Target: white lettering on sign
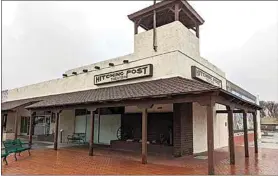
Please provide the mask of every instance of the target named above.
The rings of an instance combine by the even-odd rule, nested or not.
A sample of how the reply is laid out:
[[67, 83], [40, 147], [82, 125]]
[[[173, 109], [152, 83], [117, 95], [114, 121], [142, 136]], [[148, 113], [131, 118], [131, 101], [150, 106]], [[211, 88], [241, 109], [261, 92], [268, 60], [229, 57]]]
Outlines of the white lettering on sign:
[[218, 87], [222, 88], [222, 81], [219, 79], [211, 75], [195, 66], [192, 66], [192, 78], [198, 79], [206, 82]]
[[126, 80], [138, 78], [147, 77], [152, 76], [152, 73], [153, 69], [152, 64], [147, 64], [149, 65], [146, 65], [130, 68], [113, 72], [97, 75], [94, 76], [94, 84], [97, 85], [109, 83]]

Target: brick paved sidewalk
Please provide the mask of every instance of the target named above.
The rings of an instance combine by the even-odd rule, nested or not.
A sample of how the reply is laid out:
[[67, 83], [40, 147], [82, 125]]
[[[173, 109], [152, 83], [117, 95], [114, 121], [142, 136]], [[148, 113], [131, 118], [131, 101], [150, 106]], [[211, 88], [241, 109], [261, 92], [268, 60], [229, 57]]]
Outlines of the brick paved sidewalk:
[[[140, 154], [136, 153], [113, 151], [105, 149], [95, 149], [95, 156], [88, 156], [88, 150], [80, 148], [64, 148], [57, 151], [51, 149], [33, 150], [31, 156], [24, 152], [19, 158], [18, 161], [14, 161], [13, 156], [8, 157], [9, 165], [2, 165], [2, 173], [5, 174], [84, 174], [207, 174], [207, 159], [197, 159], [192, 156], [177, 158], [162, 156], [149, 156], [148, 159], [149, 163], [145, 165], [140, 163]], [[244, 156], [244, 147], [236, 147], [236, 165], [233, 166], [229, 165], [229, 154], [226, 147], [215, 151], [215, 168], [216, 174], [249, 174], [272, 175], [278, 175], [278, 169], [277, 165], [278, 161], [278, 150], [274, 149], [259, 149], [259, 153], [256, 157], [252, 147], [250, 149], [250, 157], [246, 159]]]

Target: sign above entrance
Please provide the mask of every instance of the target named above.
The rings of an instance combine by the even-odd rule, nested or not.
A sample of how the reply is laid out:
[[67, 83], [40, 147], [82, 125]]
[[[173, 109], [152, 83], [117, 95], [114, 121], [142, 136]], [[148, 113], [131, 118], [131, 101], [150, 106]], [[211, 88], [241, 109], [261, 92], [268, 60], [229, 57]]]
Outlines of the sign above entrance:
[[151, 64], [147, 64], [149, 65], [144, 65], [126, 69], [112, 72], [102, 74], [94, 76], [94, 84], [97, 85], [105, 84], [114, 82], [127, 80], [132, 79], [140, 78], [145, 77], [151, 77], [153, 74], [153, 65]]
[[192, 66], [191, 69], [192, 74], [192, 78], [197, 79], [203, 81], [204, 81], [218, 87], [222, 88], [222, 81], [219, 79], [211, 75], [206, 72], [195, 66]]

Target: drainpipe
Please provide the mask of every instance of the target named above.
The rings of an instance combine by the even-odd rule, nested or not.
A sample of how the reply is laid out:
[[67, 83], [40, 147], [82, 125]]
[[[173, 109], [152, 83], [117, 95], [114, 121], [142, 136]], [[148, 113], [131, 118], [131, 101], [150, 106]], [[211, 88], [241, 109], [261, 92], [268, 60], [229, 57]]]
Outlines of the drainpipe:
[[[157, 51], [157, 41], [156, 26], [156, 11], [154, 8], [153, 15], [153, 48], [156, 53]], [[153, 5], [155, 9], [156, 1], [157, 0], [154, 0]]]

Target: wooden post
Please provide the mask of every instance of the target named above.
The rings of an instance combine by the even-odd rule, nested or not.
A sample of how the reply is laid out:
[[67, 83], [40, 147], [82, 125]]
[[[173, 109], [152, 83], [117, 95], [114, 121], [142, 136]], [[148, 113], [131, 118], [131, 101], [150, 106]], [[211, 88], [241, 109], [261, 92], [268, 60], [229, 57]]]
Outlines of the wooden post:
[[255, 153], [258, 153], [258, 139], [257, 135], [258, 137], [257, 130], [258, 126], [257, 125], [257, 112], [254, 112], [252, 113], [253, 117], [253, 121], [254, 135], [254, 141]]
[[207, 138], [208, 156], [208, 173], [209, 175], [213, 175], [214, 173], [214, 127], [213, 123], [215, 114], [215, 103], [211, 101], [209, 105], [207, 107]]
[[31, 146], [32, 145], [32, 141], [33, 129], [33, 122], [35, 118], [36, 114], [36, 112], [31, 112], [31, 114], [29, 124], [29, 145]]
[[97, 140], [98, 138], [98, 142], [99, 144], [100, 132], [100, 120], [101, 112], [101, 108], [98, 108], [98, 135]]
[[248, 141], [248, 135], [247, 120], [247, 114], [245, 110], [243, 113], [243, 120], [244, 134], [244, 143], [245, 153], [245, 157], [249, 157]]
[[147, 108], [143, 108], [142, 113], [142, 164], [147, 164]]
[[94, 138], [94, 119], [96, 108], [92, 108], [94, 109], [89, 109], [91, 116], [91, 132], [90, 137], [89, 152], [89, 156], [93, 156], [93, 152]]
[[175, 17], [175, 21], [179, 21], [179, 10], [180, 12], [179, 7], [179, 3], [176, 3], [174, 9]]
[[141, 104], [143, 105], [138, 105], [137, 107], [142, 110], [142, 164], [147, 164], [147, 114], [148, 116], [147, 111], [148, 108], [152, 108], [153, 105], [151, 104]]
[[228, 126], [229, 140], [229, 144], [230, 160], [230, 164], [233, 165], [235, 164], [235, 155], [234, 140], [233, 122], [233, 109], [231, 107], [227, 106], [228, 114]]
[[18, 110], [16, 110], [15, 118], [15, 122], [14, 126], [15, 124], [14, 129], [15, 132], [14, 139], [17, 139], [18, 131]]
[[58, 142], [58, 138], [59, 130], [58, 132], [59, 128], [59, 118], [61, 111], [56, 111], [55, 114], [55, 119], [56, 117], [55, 122], [55, 127], [54, 142], [54, 150], [57, 150]]

